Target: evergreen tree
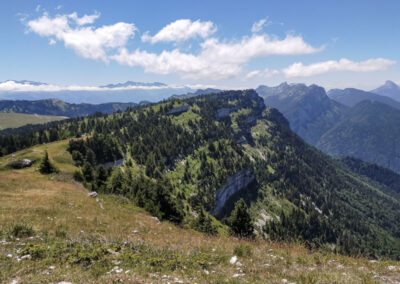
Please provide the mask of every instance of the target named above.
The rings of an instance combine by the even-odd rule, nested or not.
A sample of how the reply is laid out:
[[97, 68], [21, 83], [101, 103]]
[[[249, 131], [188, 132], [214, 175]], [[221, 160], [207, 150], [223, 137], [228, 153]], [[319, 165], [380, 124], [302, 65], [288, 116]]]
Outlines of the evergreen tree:
[[233, 234], [238, 236], [242, 238], [245, 238], [252, 237], [254, 228], [252, 223], [250, 214], [249, 214], [247, 205], [246, 204], [243, 199], [240, 199], [240, 200], [236, 202], [234, 210], [232, 212], [230, 219], [230, 226]]
[[58, 170], [56, 168], [50, 161], [47, 150], [46, 151], [39, 168], [40, 173], [45, 174], [49, 174], [58, 172]]

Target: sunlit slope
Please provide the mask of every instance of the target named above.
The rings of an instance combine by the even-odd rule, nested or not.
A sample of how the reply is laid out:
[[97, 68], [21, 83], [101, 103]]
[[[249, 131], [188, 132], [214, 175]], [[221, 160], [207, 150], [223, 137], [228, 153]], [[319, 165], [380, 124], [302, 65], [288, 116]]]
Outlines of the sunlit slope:
[[29, 124], [42, 124], [54, 121], [62, 120], [67, 118], [68, 117], [61, 116], [57, 116], [41, 115], [33, 114], [11, 113], [0, 113], [0, 130], [6, 129], [9, 128], [15, 128], [23, 126]]
[[[77, 283], [112, 283], [116, 281], [147, 283], [151, 282], [156, 283], [169, 282], [174, 283], [217, 283], [221, 282], [236, 283], [282, 283], [286, 282], [305, 283], [395, 283], [400, 279], [399, 262], [371, 262], [367, 259], [339, 256], [321, 252], [311, 253], [301, 246], [259, 241], [243, 241], [229, 237], [212, 237], [156, 220], [124, 198], [111, 195], [99, 195], [98, 199], [87, 197], [87, 190], [71, 180], [70, 174], [74, 169], [71, 158], [66, 151], [67, 140], [34, 147], [15, 153], [15, 158], [39, 159], [46, 149], [57, 167], [61, 170], [60, 174], [47, 176], [39, 175], [37, 162], [32, 167], [21, 170], [6, 169], [4, 165], [12, 156], [0, 158], [0, 240], [0, 282], [9, 283], [14, 280], [24, 283], [44, 283], [66, 281]], [[34, 229], [32, 233], [22, 234], [18, 227]], [[229, 262], [235, 254], [238, 261], [233, 265]]]

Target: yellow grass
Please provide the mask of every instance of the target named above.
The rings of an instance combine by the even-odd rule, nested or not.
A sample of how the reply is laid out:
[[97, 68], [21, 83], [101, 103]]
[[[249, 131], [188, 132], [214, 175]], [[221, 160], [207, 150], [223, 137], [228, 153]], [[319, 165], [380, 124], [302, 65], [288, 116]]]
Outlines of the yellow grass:
[[[23, 283], [43, 283], [63, 281], [70, 281], [74, 283], [116, 283], [114, 281], [148, 283], [173, 283], [177, 281], [203, 283], [217, 282], [244, 283], [284, 283], [285, 279], [290, 283], [395, 283], [400, 280], [400, 263], [392, 261], [381, 261], [374, 263], [364, 258], [355, 258], [320, 252], [311, 253], [302, 246], [282, 243], [269, 243], [262, 240], [244, 241], [229, 237], [211, 237], [191, 230], [180, 228], [167, 222], [159, 222], [125, 198], [107, 195], [98, 196], [99, 201], [104, 207], [104, 211], [95, 199], [87, 196], [88, 191], [72, 180], [70, 175], [74, 170], [71, 157], [66, 151], [67, 141], [33, 147], [15, 154], [16, 158], [40, 159], [47, 148], [51, 158], [62, 172], [58, 175], [44, 176], [39, 174], [37, 170], [38, 163], [30, 168], [19, 170], [5, 169], [4, 164], [12, 159], [11, 155], [1, 158], [0, 173], [0, 230], [5, 232], [15, 224], [27, 224], [32, 226], [39, 235], [43, 233], [53, 236], [57, 230], [66, 232], [66, 240], [86, 241], [92, 239], [108, 243], [145, 244], [156, 250], [167, 249], [181, 255], [196, 253], [203, 254], [211, 259], [222, 256], [226, 259], [219, 263], [213, 263], [206, 269], [190, 270], [188, 262], [187, 269], [181, 267], [161, 272], [155, 267], [133, 265], [126, 261], [122, 262], [118, 267], [124, 267], [124, 273], [94, 273], [95, 266], [70, 265], [62, 267], [55, 262], [53, 270], [48, 268], [54, 264], [45, 260], [23, 260], [19, 262], [15, 259], [16, 251], [26, 240], [11, 239], [8, 245], [0, 244], [0, 282], [10, 283], [13, 279]], [[242, 266], [229, 264], [229, 260], [238, 246], [250, 246], [251, 254], [237, 257]], [[106, 266], [117, 266], [110, 261]], [[5, 257], [9, 253], [13, 254], [12, 258]]]

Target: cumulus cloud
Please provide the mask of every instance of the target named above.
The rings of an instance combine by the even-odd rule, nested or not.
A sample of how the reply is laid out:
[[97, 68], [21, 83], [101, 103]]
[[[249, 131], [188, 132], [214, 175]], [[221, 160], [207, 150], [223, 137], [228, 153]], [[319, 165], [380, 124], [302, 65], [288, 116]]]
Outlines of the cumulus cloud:
[[187, 40], [193, 38], [199, 37], [204, 39], [208, 37], [217, 31], [217, 29], [214, 24], [210, 21], [202, 22], [200, 20], [192, 21], [189, 19], [180, 19], [169, 24], [163, 28], [156, 34], [154, 36], [150, 36], [148, 32], [142, 36], [142, 41], [147, 42], [155, 43], [160, 42], [182, 42]]
[[70, 13], [69, 18], [70, 18], [75, 21], [77, 25], [81, 26], [83, 25], [90, 24], [94, 23], [95, 20], [100, 17], [100, 13], [95, 12], [97, 13], [90, 15], [86, 15], [86, 14], [80, 18], [78, 16], [76, 12], [75, 12], [71, 14]]
[[[59, 15], [52, 17], [45, 13], [38, 18], [25, 23], [30, 31], [48, 39], [50, 44], [54, 44], [58, 41], [64, 43], [65, 47], [72, 49], [81, 57], [108, 62], [113, 59], [120, 64], [143, 67], [144, 71], [159, 74], [179, 74], [182, 78], [219, 80], [239, 75], [242, 71], [243, 65], [255, 58], [273, 55], [289, 55], [310, 54], [323, 50], [324, 46], [314, 47], [304, 41], [303, 37], [290, 34], [283, 38], [276, 37], [265, 34], [253, 34], [249, 36], [245, 36], [238, 40], [221, 40], [215, 37], [209, 37], [217, 31], [216, 25], [209, 21], [193, 21], [186, 19], [181, 19], [171, 23], [163, 28], [153, 36], [146, 34], [142, 36], [142, 40], [153, 43], [162, 42], [180, 42], [193, 38], [200, 38], [199, 51], [195, 53], [188, 51], [184, 52], [175, 46], [170, 50], [163, 50], [159, 52], [150, 52], [139, 47], [132, 50], [127, 49], [128, 40], [133, 38], [137, 29], [133, 23], [118, 22], [114, 24], [95, 27], [94, 22], [100, 17], [100, 13], [81, 16], [75, 13]], [[267, 23], [260, 21], [257, 26], [262, 26]], [[262, 74], [267, 77], [265, 69]]]
[[246, 74], [246, 78], [249, 79], [253, 78], [258, 77], [266, 78], [271, 77], [280, 73], [280, 71], [279, 70], [271, 69], [265, 68], [267, 69], [261, 70], [255, 70], [250, 72]]
[[170, 51], [163, 51], [159, 54], [155, 53], [150, 53], [144, 50], [137, 49], [130, 53], [126, 48], [122, 48], [120, 53], [110, 57], [119, 63], [131, 66], [139, 66], [143, 67], [145, 71], [160, 74], [177, 73], [184, 78], [201, 79], [211, 79], [216, 80], [229, 78], [239, 74], [241, 72], [243, 64], [256, 57], [271, 55], [283, 55], [306, 54], [320, 51], [323, 48], [315, 48], [306, 43], [301, 37], [297, 36], [287, 35], [284, 39], [272, 38], [266, 35], [254, 35], [250, 37], [244, 37], [240, 42], [225, 42], [221, 43], [218, 39], [212, 38], [205, 40], [201, 45], [201, 50], [199, 54], [183, 53], [177, 49]]
[[74, 13], [67, 15], [58, 15], [54, 17], [50, 17], [46, 12], [42, 16], [27, 23], [29, 30], [43, 37], [51, 37], [63, 42], [67, 48], [71, 48], [79, 55], [86, 58], [108, 62], [107, 49], [113, 49], [125, 46], [129, 38], [133, 37], [136, 30], [135, 24], [121, 22], [111, 25], [107, 25], [97, 28], [86, 25], [94, 22], [101, 14], [96, 13], [92, 15], [86, 15], [79, 17]]
[[343, 58], [337, 61], [333, 60], [315, 63], [308, 65], [304, 65], [300, 62], [295, 63], [286, 68], [282, 70], [286, 77], [307, 77], [326, 73], [336, 71], [342, 71], [365, 72], [371, 72], [376, 71], [385, 70], [396, 63], [395, 61], [382, 58], [374, 58], [359, 62], [356, 62]]
[[266, 19], [262, 19], [258, 21], [253, 24], [251, 29], [252, 33], [256, 33], [261, 31], [264, 27], [269, 25], [271, 23], [268, 20], [268, 18], [264, 18]]

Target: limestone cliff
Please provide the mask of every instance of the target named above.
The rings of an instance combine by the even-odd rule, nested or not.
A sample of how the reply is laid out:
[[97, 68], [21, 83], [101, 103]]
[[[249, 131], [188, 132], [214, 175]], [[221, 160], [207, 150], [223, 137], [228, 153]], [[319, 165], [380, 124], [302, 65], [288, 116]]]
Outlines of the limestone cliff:
[[215, 205], [214, 209], [212, 213], [215, 215], [221, 212], [224, 206], [226, 201], [234, 194], [244, 188], [248, 186], [254, 180], [254, 176], [249, 168], [237, 171], [234, 175], [228, 177], [225, 184], [215, 192]]

